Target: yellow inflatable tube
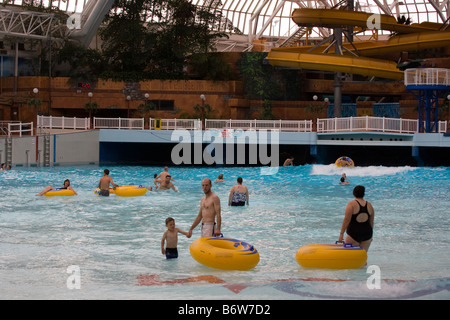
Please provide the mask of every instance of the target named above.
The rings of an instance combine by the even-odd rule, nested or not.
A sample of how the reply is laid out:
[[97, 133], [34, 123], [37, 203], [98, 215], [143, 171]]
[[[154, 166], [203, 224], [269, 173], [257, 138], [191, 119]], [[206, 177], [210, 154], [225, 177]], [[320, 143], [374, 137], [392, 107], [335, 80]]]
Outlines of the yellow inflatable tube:
[[[109, 192], [110, 194], [114, 194], [114, 190], [115, 192], [114, 188], [110, 187], [109, 190]], [[96, 188], [94, 191], [95, 194], [98, 195], [100, 191], [100, 188]]]
[[[139, 185], [127, 185], [123, 186], [120, 186], [116, 188], [115, 189], [110, 187], [109, 189], [109, 193], [111, 194], [115, 194], [118, 196], [129, 197], [140, 196], [144, 195], [147, 191], [147, 190], [148, 189], [143, 186]], [[101, 189], [97, 188], [94, 191], [95, 194], [98, 195], [100, 190]]]
[[251, 245], [239, 240], [223, 237], [205, 237], [195, 240], [190, 247], [190, 252], [193, 258], [198, 262], [206, 266], [213, 268], [225, 270], [248, 270], [253, 268], [258, 264], [260, 259], [258, 251]]
[[359, 246], [352, 246], [351, 244], [339, 243], [334, 244], [313, 244], [304, 246], [299, 249], [296, 254], [296, 261], [301, 267], [314, 268], [343, 269], [354, 269], [359, 268], [365, 265], [367, 261], [367, 254], [365, 250]]
[[55, 189], [57, 190], [52, 190], [45, 193], [44, 192], [44, 196], [50, 197], [53, 196], [73, 196], [76, 194], [72, 191], [74, 190], [64, 189]]
[[140, 196], [144, 195], [147, 191], [147, 188], [143, 186], [139, 185], [130, 185], [128, 186], [120, 186], [116, 188], [114, 193], [118, 196], [127, 197], [131, 197]]
[[335, 161], [335, 165], [339, 167], [354, 167], [355, 164], [351, 158], [346, 156], [342, 156]]

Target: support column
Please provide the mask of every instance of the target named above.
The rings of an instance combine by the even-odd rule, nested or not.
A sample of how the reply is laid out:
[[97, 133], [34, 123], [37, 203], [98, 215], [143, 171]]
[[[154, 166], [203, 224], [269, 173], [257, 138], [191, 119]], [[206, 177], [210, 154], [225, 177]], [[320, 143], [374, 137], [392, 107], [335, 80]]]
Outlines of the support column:
[[[342, 100], [342, 75], [340, 72], [336, 72], [334, 76], [334, 117], [341, 117], [342, 115], [342, 104], [341, 106]], [[335, 28], [334, 30], [335, 46], [335, 54], [340, 55], [342, 55], [342, 29], [340, 28]]]

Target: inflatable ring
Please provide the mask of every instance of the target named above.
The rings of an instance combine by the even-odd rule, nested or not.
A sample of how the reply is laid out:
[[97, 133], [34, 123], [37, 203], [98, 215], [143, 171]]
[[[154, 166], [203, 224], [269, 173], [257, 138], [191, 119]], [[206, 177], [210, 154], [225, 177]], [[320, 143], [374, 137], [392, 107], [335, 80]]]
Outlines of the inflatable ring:
[[[96, 188], [94, 191], [95, 194], [98, 195], [99, 195], [100, 189], [101, 188]], [[114, 194], [115, 190], [111, 187], [109, 189], [109, 193], [112, 194]]]
[[350, 244], [336, 242], [335, 244], [313, 244], [304, 246], [299, 249], [296, 254], [296, 261], [301, 267], [314, 268], [343, 269], [354, 269], [359, 268], [365, 265], [367, 260], [367, 254], [365, 250], [359, 246], [354, 246]]
[[147, 188], [143, 186], [139, 185], [130, 185], [128, 186], [120, 186], [116, 188], [114, 193], [118, 196], [127, 197], [131, 197], [140, 196], [144, 195], [147, 191]]
[[354, 167], [354, 163], [352, 159], [346, 156], [342, 156], [335, 161], [335, 165], [338, 167]]
[[190, 245], [190, 252], [193, 258], [198, 262], [206, 266], [213, 268], [225, 270], [250, 270], [258, 264], [260, 259], [258, 251], [253, 246], [239, 240], [223, 237], [204, 237], [196, 240]]
[[67, 189], [55, 189], [57, 190], [52, 190], [45, 193], [44, 192], [44, 196], [74, 196], [75, 194], [73, 190]]

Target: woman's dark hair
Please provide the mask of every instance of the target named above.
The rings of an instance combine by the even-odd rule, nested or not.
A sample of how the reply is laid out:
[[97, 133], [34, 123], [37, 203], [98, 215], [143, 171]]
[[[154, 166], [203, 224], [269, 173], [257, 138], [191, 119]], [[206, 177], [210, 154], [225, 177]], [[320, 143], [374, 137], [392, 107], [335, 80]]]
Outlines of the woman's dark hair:
[[64, 185], [67, 181], [69, 184], [70, 187], [70, 181], [71, 180], [67, 179], [64, 181]]
[[242, 177], [238, 177], [237, 180], [238, 183], [242, 183], [243, 181]]
[[365, 187], [360, 185], [356, 186], [353, 190], [353, 195], [357, 198], [363, 198], [365, 194]]

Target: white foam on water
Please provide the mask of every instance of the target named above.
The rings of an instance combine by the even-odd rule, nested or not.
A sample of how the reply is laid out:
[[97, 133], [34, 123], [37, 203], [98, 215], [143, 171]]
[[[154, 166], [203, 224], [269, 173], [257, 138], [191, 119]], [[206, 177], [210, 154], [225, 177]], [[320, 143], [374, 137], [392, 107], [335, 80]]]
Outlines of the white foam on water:
[[341, 175], [345, 172], [347, 176], [357, 176], [361, 177], [370, 176], [375, 176], [394, 175], [407, 172], [416, 170], [418, 168], [409, 166], [399, 167], [371, 166], [363, 167], [338, 167], [332, 163], [328, 165], [313, 165], [312, 168], [311, 175], [324, 175], [328, 176], [335, 175]]

